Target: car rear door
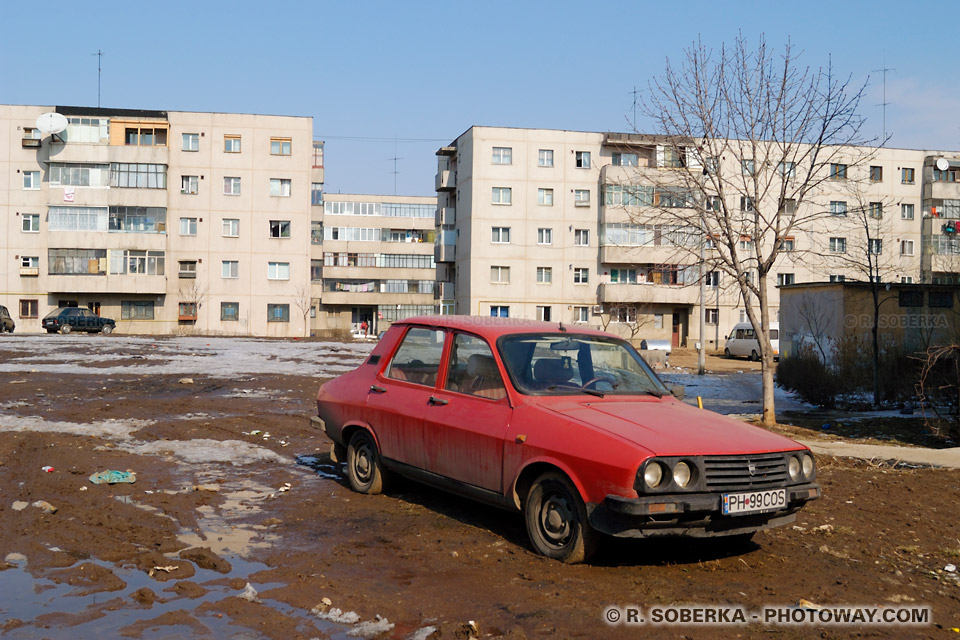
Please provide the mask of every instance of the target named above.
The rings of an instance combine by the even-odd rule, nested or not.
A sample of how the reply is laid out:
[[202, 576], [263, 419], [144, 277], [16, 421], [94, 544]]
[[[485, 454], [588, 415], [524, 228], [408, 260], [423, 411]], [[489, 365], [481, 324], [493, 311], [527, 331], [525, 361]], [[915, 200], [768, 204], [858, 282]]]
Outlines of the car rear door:
[[501, 493], [504, 441], [513, 412], [508, 398], [501, 371], [487, 342], [474, 335], [458, 332], [452, 335], [443, 385], [432, 394], [424, 414], [423, 431], [423, 447], [426, 470], [464, 483]]

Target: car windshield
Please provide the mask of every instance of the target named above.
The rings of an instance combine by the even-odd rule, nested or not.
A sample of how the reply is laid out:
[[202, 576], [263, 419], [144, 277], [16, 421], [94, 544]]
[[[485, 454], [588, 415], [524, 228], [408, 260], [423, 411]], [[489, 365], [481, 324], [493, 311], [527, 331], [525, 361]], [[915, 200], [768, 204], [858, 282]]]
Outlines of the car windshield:
[[595, 395], [631, 395], [644, 394], [660, 396], [670, 393], [658, 377], [627, 342], [611, 337], [562, 333], [520, 334], [503, 336], [496, 343], [513, 385], [522, 393], [530, 395], [566, 395], [584, 393]]

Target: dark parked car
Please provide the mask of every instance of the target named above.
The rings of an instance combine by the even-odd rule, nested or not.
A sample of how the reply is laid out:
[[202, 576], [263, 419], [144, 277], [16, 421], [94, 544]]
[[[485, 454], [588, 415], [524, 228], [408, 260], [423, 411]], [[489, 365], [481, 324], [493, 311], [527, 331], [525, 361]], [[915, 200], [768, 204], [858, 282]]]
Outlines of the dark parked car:
[[15, 324], [8, 310], [5, 306], [0, 305], [0, 333], [7, 332], [12, 333], [15, 328]]
[[75, 331], [100, 332], [104, 334], [110, 334], [115, 329], [115, 320], [98, 316], [88, 309], [76, 307], [61, 307], [45, 316], [42, 321], [42, 327], [49, 333], [60, 332], [65, 334]]

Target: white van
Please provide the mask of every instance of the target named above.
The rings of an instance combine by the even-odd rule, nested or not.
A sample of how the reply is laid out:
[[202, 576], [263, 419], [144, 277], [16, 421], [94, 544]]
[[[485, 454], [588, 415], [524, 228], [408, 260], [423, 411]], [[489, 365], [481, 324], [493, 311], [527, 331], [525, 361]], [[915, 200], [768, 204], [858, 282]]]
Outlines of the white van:
[[[748, 322], [742, 322], [735, 325], [725, 343], [724, 355], [728, 358], [739, 356], [744, 356], [756, 361], [760, 361], [760, 348], [752, 324]], [[779, 359], [779, 322], [771, 322], [770, 327], [770, 339], [775, 359]]]

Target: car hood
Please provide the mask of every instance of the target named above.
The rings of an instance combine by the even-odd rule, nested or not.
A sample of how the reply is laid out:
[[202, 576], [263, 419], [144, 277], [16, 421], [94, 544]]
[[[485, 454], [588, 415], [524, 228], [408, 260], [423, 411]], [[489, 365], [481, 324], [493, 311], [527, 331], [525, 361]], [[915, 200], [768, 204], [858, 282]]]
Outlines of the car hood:
[[802, 449], [802, 445], [790, 439], [734, 419], [688, 405], [671, 398], [644, 397], [621, 400], [570, 400], [539, 403], [542, 408], [617, 436], [660, 456], [681, 455], [727, 455]]

